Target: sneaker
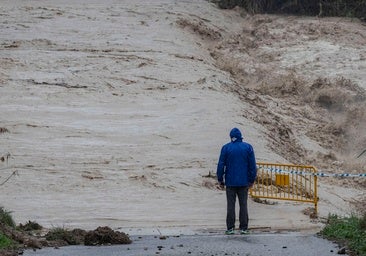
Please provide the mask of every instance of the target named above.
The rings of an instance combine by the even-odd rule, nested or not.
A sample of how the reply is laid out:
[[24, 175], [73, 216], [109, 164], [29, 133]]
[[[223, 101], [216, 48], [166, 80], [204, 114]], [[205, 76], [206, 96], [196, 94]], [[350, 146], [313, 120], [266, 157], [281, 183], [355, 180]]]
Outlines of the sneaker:
[[227, 235], [233, 235], [235, 233], [234, 230], [235, 229], [228, 229], [230, 230], [226, 230], [225, 233]]
[[249, 230], [241, 230], [240, 234], [241, 233], [243, 235], [249, 234]]

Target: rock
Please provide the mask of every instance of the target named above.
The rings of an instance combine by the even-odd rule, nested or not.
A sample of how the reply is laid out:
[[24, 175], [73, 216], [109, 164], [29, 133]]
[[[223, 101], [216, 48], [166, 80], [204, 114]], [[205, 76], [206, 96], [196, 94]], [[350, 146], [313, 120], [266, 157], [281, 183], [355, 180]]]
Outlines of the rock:
[[33, 238], [29, 238], [25, 240], [24, 243], [26, 247], [30, 248], [41, 249], [42, 247], [42, 246], [39, 240]]
[[346, 247], [341, 247], [343, 248], [339, 249], [337, 253], [341, 255], [342, 255], [346, 254]]

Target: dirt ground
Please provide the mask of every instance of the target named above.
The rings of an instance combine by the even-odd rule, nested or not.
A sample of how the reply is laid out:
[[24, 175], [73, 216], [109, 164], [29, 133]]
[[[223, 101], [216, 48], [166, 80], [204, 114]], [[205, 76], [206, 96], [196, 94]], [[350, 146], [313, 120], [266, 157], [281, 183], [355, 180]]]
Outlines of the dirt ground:
[[[350, 19], [259, 15], [250, 15], [239, 9], [219, 10], [214, 4], [204, 0], [108, 1], [26, 1], [2, 1], [0, 9], [0, 157], [0, 203], [11, 212], [17, 222], [36, 221], [47, 228], [57, 226], [90, 229], [103, 225], [136, 233], [148, 233], [149, 229], [178, 227], [179, 232], [189, 229], [224, 229], [225, 194], [203, 176], [215, 172], [220, 148], [228, 139], [230, 129], [236, 126], [243, 131], [244, 139], [253, 145], [258, 161], [314, 165], [324, 173], [366, 173], [366, 93], [366, 36], [365, 23]], [[365, 207], [366, 178], [321, 178], [319, 186], [319, 216], [324, 219], [329, 213], [350, 214]], [[252, 227], [307, 230], [322, 225], [301, 214], [308, 205], [281, 202], [275, 205], [264, 205], [249, 201]]]

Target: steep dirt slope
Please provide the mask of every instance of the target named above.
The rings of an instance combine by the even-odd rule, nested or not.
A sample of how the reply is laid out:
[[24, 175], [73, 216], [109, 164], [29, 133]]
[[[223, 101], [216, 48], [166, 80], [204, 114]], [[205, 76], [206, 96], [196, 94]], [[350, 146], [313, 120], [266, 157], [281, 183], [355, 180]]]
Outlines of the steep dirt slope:
[[365, 44], [366, 40], [365, 25], [356, 20], [348, 20], [340, 18], [321, 18], [283, 17], [264, 15], [247, 15], [241, 9], [226, 11], [242, 16], [234, 21], [238, 23], [234, 28], [217, 27], [214, 21], [206, 22], [201, 19], [180, 19], [178, 24], [194, 33], [206, 43], [208, 49], [220, 68], [229, 72], [235, 80], [235, 86], [226, 88], [235, 93], [245, 102], [251, 105], [243, 114], [253, 120], [265, 126], [268, 130], [269, 144], [273, 150], [292, 162], [299, 163], [313, 163], [323, 169], [337, 171], [361, 171], [365, 169], [365, 156], [359, 156], [366, 147], [366, 110], [365, 77], [366, 51]]

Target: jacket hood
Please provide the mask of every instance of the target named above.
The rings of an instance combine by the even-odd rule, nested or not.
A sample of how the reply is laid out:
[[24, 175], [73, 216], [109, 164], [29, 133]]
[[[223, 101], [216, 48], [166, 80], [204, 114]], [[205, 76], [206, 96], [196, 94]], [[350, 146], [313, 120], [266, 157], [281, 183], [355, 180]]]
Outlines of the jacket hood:
[[237, 128], [233, 128], [230, 132], [230, 137], [232, 142], [234, 142], [238, 140], [238, 141], [242, 141], [243, 137], [242, 139], [242, 135], [239, 129]]

